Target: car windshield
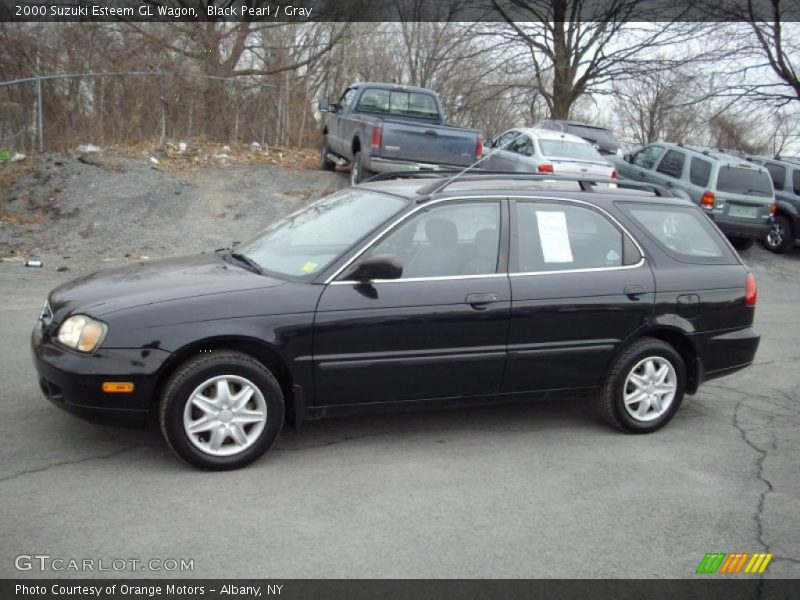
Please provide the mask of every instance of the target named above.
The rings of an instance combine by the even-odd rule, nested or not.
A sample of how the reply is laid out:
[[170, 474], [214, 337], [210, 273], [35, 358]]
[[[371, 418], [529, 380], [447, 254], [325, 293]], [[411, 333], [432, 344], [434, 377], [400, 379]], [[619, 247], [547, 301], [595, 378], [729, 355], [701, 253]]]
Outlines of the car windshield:
[[720, 167], [717, 182], [717, 191], [743, 195], [763, 196], [767, 197], [772, 196], [773, 192], [770, 176], [764, 172], [749, 168], [742, 168], [726, 166]]
[[404, 198], [367, 190], [349, 188], [317, 201], [273, 224], [254, 238], [238, 246], [235, 251], [254, 261], [264, 270], [281, 275], [301, 277], [306, 276], [310, 277], [326, 268], [338, 257], [381, 224], [401, 211], [407, 203]]
[[591, 127], [575, 125], [568, 125], [564, 128], [567, 133], [579, 136], [592, 142], [605, 146], [619, 146], [619, 143], [613, 135], [608, 131], [603, 129]]
[[589, 144], [571, 141], [561, 140], [539, 140], [539, 145], [543, 156], [553, 158], [565, 158], [598, 162], [605, 162], [601, 155]]

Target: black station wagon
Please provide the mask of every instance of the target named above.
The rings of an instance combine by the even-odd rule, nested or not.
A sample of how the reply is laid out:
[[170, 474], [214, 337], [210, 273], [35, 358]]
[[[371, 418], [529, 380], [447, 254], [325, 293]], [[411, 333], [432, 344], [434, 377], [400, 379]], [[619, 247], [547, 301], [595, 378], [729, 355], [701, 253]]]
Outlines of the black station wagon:
[[145, 262], [92, 274], [58, 287], [50, 294], [32, 334], [33, 355], [45, 396], [68, 411], [97, 420], [145, 423], [154, 415], [173, 451], [191, 464], [213, 470], [240, 467], [258, 458], [274, 443], [285, 422], [298, 426], [303, 420], [356, 411], [414, 408], [595, 393], [605, 419], [621, 430], [636, 433], [656, 431], [672, 418], [686, 393], [693, 394], [702, 382], [750, 365], [760, 340], [753, 328], [756, 282], [723, 235], [697, 206], [648, 184], [579, 181], [532, 175], [483, 173], [475, 175], [380, 176], [322, 199], [272, 225], [250, 241], [215, 253]]

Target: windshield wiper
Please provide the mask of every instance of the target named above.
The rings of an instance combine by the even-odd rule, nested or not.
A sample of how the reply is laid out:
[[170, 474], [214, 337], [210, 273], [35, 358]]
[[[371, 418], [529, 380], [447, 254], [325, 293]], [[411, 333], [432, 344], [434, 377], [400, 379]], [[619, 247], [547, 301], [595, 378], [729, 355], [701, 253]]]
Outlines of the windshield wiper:
[[263, 274], [263, 269], [256, 261], [242, 253], [235, 252], [231, 249], [218, 249], [217, 252], [222, 251], [225, 253], [223, 256], [232, 258], [247, 266], [249, 269], [258, 274]]

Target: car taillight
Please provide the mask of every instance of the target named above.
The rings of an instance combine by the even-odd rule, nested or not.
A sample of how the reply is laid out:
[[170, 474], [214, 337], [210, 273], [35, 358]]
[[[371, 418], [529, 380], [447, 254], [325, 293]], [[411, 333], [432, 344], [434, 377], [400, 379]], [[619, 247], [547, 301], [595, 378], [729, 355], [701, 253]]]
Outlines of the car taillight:
[[770, 206], [770, 214], [771, 216], [775, 216], [777, 209], [777, 204], [775, 200], [774, 199]]
[[376, 127], [373, 131], [372, 136], [371, 147], [374, 149], [380, 149], [382, 140], [382, 127]]
[[700, 201], [700, 205], [705, 208], [713, 208], [715, 200], [715, 197], [713, 193], [709, 191], [703, 193]]
[[755, 277], [752, 273], [748, 273], [746, 279], [745, 298], [745, 302], [746, 306], [755, 306], [757, 299], [757, 289]]
[[542, 164], [538, 165], [537, 170], [540, 173], [554, 173], [554, 168], [552, 164]]
[[612, 179], [617, 179], [619, 178], [618, 174], [616, 170], [612, 170], [610, 177]]
[[483, 155], [483, 141], [481, 137], [479, 136], [477, 140], [476, 146], [475, 155], [476, 160], [481, 158]]

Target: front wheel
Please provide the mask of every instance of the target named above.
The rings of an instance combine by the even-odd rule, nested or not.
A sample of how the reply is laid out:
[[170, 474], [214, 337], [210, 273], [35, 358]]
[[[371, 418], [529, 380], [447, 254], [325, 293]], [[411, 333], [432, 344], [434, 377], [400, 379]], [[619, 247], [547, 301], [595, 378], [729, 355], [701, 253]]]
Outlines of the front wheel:
[[213, 470], [224, 470], [242, 467], [257, 459], [271, 447], [281, 430], [284, 417], [284, 403], [280, 386], [268, 369], [248, 355], [239, 352], [222, 350], [201, 355], [182, 364], [167, 382], [161, 399], [159, 421], [163, 435], [171, 448], [180, 458], [197, 467]]
[[769, 232], [764, 242], [765, 247], [769, 250], [775, 253], [782, 253], [788, 251], [793, 246], [794, 240], [791, 224], [788, 218], [782, 215], [776, 215], [772, 224]]
[[335, 171], [336, 163], [328, 158], [328, 155], [330, 152], [327, 142], [327, 137], [323, 135], [323, 141], [322, 141], [320, 161], [321, 161], [321, 168], [326, 171]]
[[655, 338], [643, 338], [628, 346], [616, 360], [605, 382], [600, 404], [603, 415], [609, 422], [620, 430], [632, 433], [648, 433], [658, 430], [671, 420], [682, 402], [686, 383], [686, 369], [680, 354], [670, 345]]

